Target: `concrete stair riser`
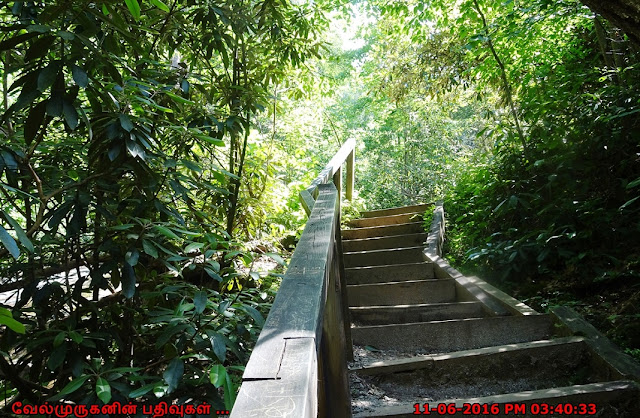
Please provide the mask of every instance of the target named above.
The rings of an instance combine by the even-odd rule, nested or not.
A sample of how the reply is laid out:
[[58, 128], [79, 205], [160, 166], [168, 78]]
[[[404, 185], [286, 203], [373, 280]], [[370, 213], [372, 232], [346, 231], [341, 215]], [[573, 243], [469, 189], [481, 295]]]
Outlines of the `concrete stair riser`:
[[362, 217], [365, 218], [387, 216], [402, 214], [407, 213], [424, 212], [428, 210], [432, 210], [435, 206], [431, 203], [427, 204], [423, 204], [392, 208], [384, 209], [369, 211], [362, 212]]
[[418, 263], [424, 261], [423, 251], [423, 247], [410, 247], [408, 248], [401, 248], [345, 253], [344, 254], [344, 264], [346, 268], [382, 265], [404, 264], [411, 263]]
[[405, 247], [420, 246], [426, 241], [427, 235], [426, 233], [417, 233], [415, 234], [401, 235], [386, 237], [378, 237], [362, 239], [348, 240], [342, 240], [343, 252], [351, 252], [398, 248]]
[[406, 304], [454, 302], [455, 298], [455, 283], [451, 280], [444, 280], [434, 279], [432, 280], [425, 280], [356, 285], [348, 285], [347, 287], [349, 306], [384, 306]]
[[434, 321], [469, 318], [479, 318], [485, 316], [485, 312], [482, 306], [479, 302], [457, 302], [453, 303], [442, 303], [390, 306], [374, 306], [356, 307], [350, 308], [351, 318], [352, 322], [360, 326], [367, 325], [379, 325]]
[[405, 280], [413, 280], [434, 279], [433, 263], [421, 262], [419, 263], [414, 263], [393, 265], [346, 268], [345, 271], [347, 284], [367, 284], [389, 282], [393, 282]]
[[408, 213], [385, 216], [362, 218], [351, 220], [348, 225], [355, 228], [366, 227], [370, 227], [391, 225], [418, 222], [422, 222], [423, 212], [416, 212], [412, 213]]
[[546, 315], [529, 316], [495, 317], [486, 318], [387, 325], [359, 327], [352, 327], [352, 340], [354, 345], [371, 346], [383, 350], [391, 350], [414, 351], [418, 353], [440, 353], [492, 346], [546, 339], [550, 337], [552, 329], [550, 318]]
[[347, 229], [342, 230], [342, 239], [347, 240], [390, 236], [412, 234], [425, 232], [421, 222], [416, 222], [414, 223], [410, 223], [394, 225], [374, 227], [370, 227]]

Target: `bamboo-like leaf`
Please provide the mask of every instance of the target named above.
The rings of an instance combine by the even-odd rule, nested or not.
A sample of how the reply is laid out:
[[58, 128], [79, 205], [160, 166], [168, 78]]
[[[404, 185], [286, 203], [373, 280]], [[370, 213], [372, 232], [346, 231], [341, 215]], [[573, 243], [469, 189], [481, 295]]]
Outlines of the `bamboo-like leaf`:
[[9, 252], [17, 260], [20, 254], [20, 250], [14, 238], [0, 225], [0, 241]]
[[140, 20], [141, 16], [141, 9], [138, 0], [125, 0], [125, 2], [130, 12], [134, 18], [136, 20]]
[[168, 13], [170, 12], [170, 10], [168, 6], [166, 4], [159, 0], [150, 0], [151, 3], [159, 9]]

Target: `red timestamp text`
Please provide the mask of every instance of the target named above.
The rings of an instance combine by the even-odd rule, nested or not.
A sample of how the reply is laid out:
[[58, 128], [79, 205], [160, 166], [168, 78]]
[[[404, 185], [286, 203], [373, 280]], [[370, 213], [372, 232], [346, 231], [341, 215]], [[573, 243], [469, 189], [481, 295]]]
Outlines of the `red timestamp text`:
[[556, 404], [542, 403], [465, 403], [461, 405], [453, 403], [422, 404], [416, 403], [414, 406], [413, 415], [438, 415], [443, 416], [459, 414], [472, 416], [481, 415], [498, 415], [502, 416], [535, 415], [543, 416], [550, 415], [556, 416], [561, 415], [594, 415], [597, 411], [597, 406], [593, 403], [560, 403]]

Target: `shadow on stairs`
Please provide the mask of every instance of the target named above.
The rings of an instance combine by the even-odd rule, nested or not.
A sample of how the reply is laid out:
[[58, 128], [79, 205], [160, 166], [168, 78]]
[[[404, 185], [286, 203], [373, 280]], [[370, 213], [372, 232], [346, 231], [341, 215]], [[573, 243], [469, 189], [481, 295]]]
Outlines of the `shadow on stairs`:
[[[541, 314], [478, 278], [464, 276], [445, 262], [434, 245], [427, 248], [422, 216], [435, 205], [417, 205], [362, 213], [363, 217], [350, 223], [351, 229], [342, 229], [342, 239], [354, 354], [354, 361], [349, 365], [353, 417], [406, 417], [420, 415], [447, 416], [560, 416], [640, 417], [640, 366], [569, 308], [560, 307], [549, 314]], [[431, 230], [434, 235], [443, 232], [442, 217], [435, 216]]]

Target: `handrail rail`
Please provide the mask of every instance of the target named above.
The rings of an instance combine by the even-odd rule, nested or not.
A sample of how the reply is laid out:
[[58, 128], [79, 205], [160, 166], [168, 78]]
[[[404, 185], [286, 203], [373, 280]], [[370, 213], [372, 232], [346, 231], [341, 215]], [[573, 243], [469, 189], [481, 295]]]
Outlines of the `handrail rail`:
[[319, 185], [328, 183], [332, 178], [339, 192], [341, 190], [341, 167], [346, 161], [347, 169], [346, 198], [352, 200], [354, 182], [355, 150], [356, 143], [355, 139], [350, 138], [343, 144], [339, 150], [325, 167], [306, 189], [300, 192], [300, 199], [308, 215], [311, 213], [317, 193], [317, 189]]
[[355, 140], [350, 139], [344, 144], [309, 187], [299, 194], [309, 218], [291, 259], [274, 302], [243, 374], [243, 382], [231, 414], [232, 418], [279, 416], [295, 418], [351, 417], [351, 407], [346, 364], [347, 358], [351, 358], [351, 344], [340, 232], [341, 166], [347, 163], [347, 198], [351, 200], [353, 191]]

